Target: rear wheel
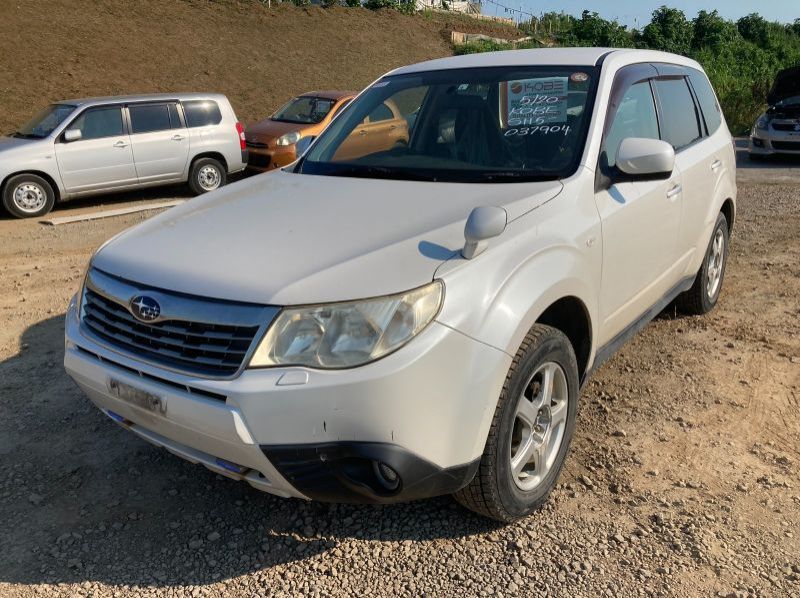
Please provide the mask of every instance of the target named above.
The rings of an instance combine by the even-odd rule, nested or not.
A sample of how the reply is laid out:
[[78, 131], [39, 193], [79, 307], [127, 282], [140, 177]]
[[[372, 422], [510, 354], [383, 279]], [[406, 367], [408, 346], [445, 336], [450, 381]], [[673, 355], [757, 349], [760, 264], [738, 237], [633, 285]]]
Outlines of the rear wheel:
[[716, 306], [723, 283], [728, 253], [729, 232], [727, 220], [724, 214], [720, 213], [717, 218], [702, 265], [691, 288], [677, 298], [677, 305], [680, 310], [691, 315], [701, 315], [709, 312]]
[[2, 199], [5, 209], [13, 216], [20, 218], [28, 218], [41, 216], [51, 211], [55, 202], [55, 194], [51, 185], [42, 177], [32, 174], [21, 174], [12, 177], [8, 180], [3, 190]]
[[199, 195], [216, 189], [222, 186], [226, 183], [226, 172], [224, 167], [218, 160], [206, 157], [195, 160], [190, 170], [189, 179], [189, 186], [194, 194]]
[[513, 361], [500, 396], [479, 468], [474, 479], [454, 496], [459, 502], [475, 512], [500, 521], [511, 522], [524, 516], [543, 505], [556, 482], [563, 466], [574, 431], [579, 392], [578, 368], [573, 348], [565, 335], [552, 327], [537, 324], [529, 332]]

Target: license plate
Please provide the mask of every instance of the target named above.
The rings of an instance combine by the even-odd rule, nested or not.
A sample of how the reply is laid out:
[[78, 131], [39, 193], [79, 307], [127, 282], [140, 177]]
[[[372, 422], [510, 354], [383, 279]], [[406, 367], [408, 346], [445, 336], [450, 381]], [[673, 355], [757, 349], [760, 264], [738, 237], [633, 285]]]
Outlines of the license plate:
[[166, 403], [162, 398], [158, 396], [115, 379], [111, 378], [108, 381], [108, 387], [111, 393], [120, 399], [143, 409], [153, 412], [162, 414], [166, 414]]

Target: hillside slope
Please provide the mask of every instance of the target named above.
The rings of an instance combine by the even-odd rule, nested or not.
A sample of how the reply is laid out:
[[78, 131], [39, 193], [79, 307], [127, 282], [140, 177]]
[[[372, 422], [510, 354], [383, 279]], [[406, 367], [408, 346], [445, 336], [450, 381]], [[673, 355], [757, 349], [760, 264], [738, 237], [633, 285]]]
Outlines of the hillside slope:
[[240, 119], [248, 122], [265, 116], [295, 94], [314, 89], [359, 89], [387, 70], [408, 63], [451, 54], [449, 28], [512, 36], [519, 33], [511, 28], [448, 15], [407, 16], [391, 11], [374, 12], [362, 9], [328, 9], [285, 6], [269, 9], [256, 2], [191, 0], [141, 0], [126, 3], [113, 0], [49, 0], [45, 2], [0, 2], [0, 133], [13, 131], [48, 101], [82, 96], [175, 91], [215, 91], [225, 93], [232, 101]]

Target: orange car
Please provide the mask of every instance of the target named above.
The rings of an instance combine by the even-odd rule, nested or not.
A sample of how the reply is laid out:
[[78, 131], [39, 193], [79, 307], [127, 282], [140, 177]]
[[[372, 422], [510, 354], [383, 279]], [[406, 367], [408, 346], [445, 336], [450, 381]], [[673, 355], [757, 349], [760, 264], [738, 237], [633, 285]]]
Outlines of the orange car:
[[296, 143], [302, 137], [317, 136], [330, 122], [333, 117], [356, 96], [354, 92], [332, 91], [318, 91], [305, 93], [293, 99], [268, 118], [246, 127], [245, 135], [248, 152], [248, 169], [252, 171], [265, 171], [288, 165], [296, 159]]

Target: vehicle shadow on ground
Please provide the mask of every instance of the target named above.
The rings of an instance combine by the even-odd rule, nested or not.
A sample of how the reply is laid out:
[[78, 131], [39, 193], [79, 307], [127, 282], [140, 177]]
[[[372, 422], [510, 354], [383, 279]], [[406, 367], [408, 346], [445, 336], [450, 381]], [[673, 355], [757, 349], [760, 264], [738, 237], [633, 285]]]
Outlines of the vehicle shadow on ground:
[[202, 585], [335, 551], [350, 540], [420, 541], [462, 537], [493, 530], [498, 526], [463, 509], [449, 497], [392, 506], [330, 505], [273, 497], [186, 462], [120, 428], [90, 404], [63, 370], [63, 315], [46, 319], [24, 330], [17, 354], [0, 362], [0, 554], [4, 554], [0, 568], [0, 583], [80, 583], [85, 581], [134, 586]]

